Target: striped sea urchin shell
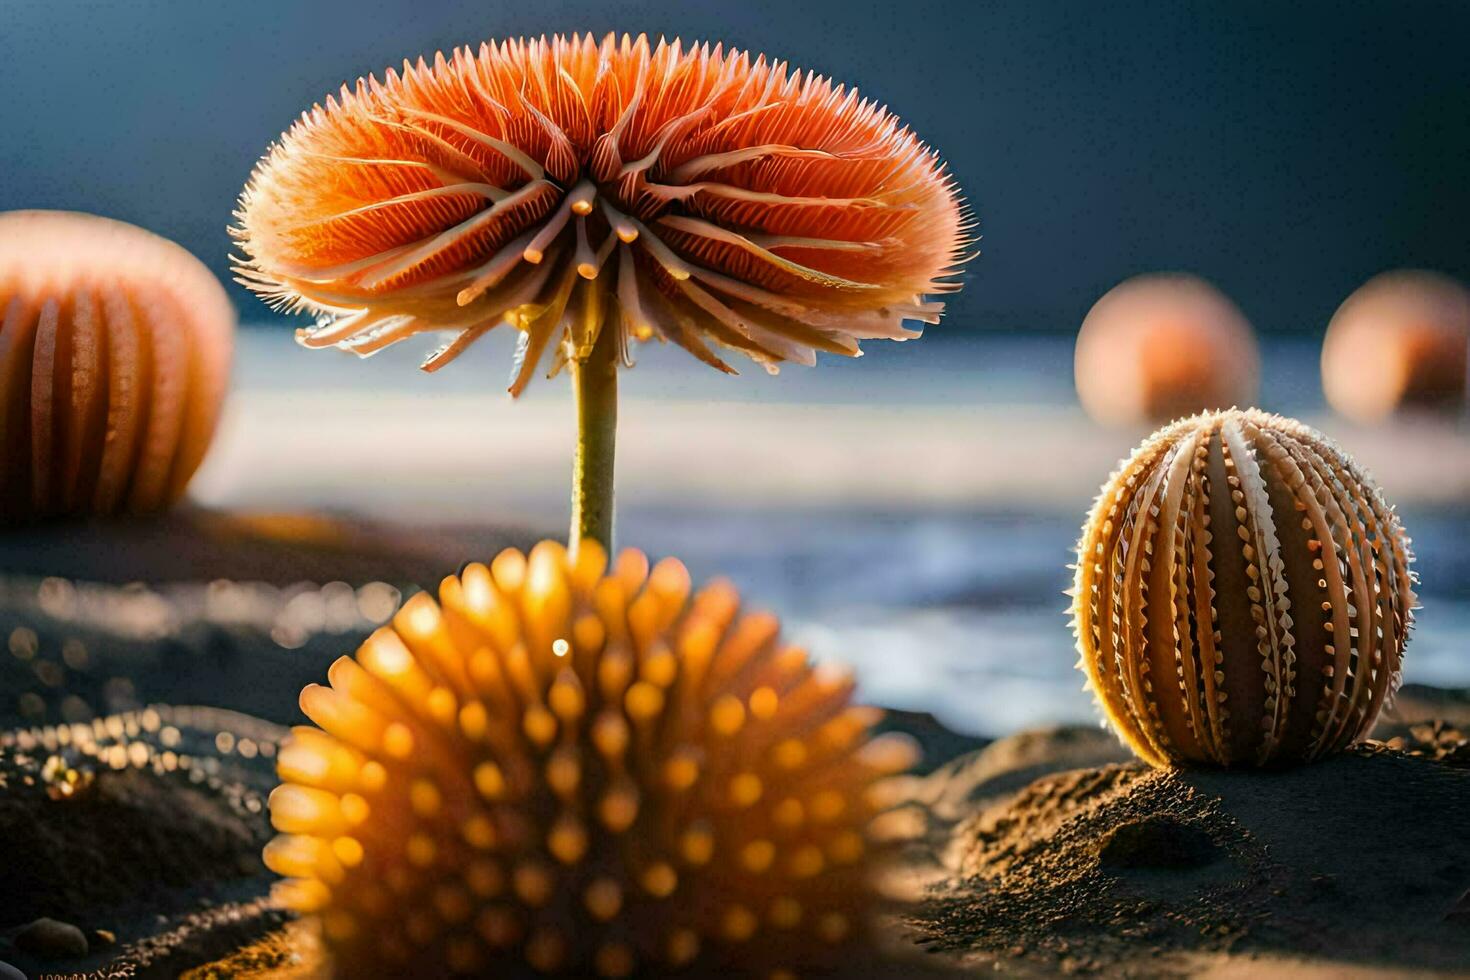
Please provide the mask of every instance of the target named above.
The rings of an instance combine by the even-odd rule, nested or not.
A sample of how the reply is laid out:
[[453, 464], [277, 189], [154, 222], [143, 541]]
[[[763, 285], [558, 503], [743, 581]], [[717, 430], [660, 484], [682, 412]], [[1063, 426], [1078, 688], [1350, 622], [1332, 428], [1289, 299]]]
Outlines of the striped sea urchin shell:
[[630, 364], [628, 338], [671, 340], [711, 366], [730, 371], [708, 342], [743, 352], [773, 370], [782, 360], [812, 364], [817, 350], [856, 356], [860, 339], [916, 337], [904, 321], [937, 322], [943, 305], [924, 296], [953, 290], [967, 224], [954, 184], [934, 154], [884, 108], [829, 79], [738, 51], [608, 34], [504, 41], [460, 50], [358, 82], [304, 114], [260, 163], [242, 195], [238, 219], [240, 280], [279, 307], [323, 313], [320, 327], [299, 334], [308, 347], [338, 346], [365, 355], [426, 330], [453, 330], [455, 338], [423, 363], [435, 371], [500, 322], [523, 331], [512, 393], [523, 390], [548, 347], [555, 348], [555, 365], [587, 357], [604, 324], [612, 324], [623, 363]]
[[1232, 410], [1182, 419], [1150, 436], [1102, 489], [1079, 540], [1073, 615], [1082, 668], [1109, 721], [1129, 746], [1148, 763], [1195, 762], [1250, 766], [1301, 762], [1333, 753], [1364, 737], [1396, 687], [1415, 602], [1411, 549], [1399, 521], [1369, 477], [1335, 443], [1297, 421], [1253, 410]]
[[0, 520], [18, 521], [62, 515], [153, 511], [179, 498], [206, 453], [222, 406], [233, 346], [234, 310], [220, 284], [200, 262], [178, 245], [131, 225], [87, 214], [41, 211], [0, 213]]
[[560, 545], [544, 541], [526, 557], [514, 550], [443, 581], [437, 602], [421, 592], [390, 623], [330, 669], [331, 687], [307, 687], [301, 707], [321, 728], [298, 728], [278, 756], [283, 784], [271, 798], [272, 820], [282, 833], [265, 852], [268, 866], [287, 876], [281, 895], [293, 908], [318, 914], [340, 976], [518, 975], [531, 971], [610, 976], [700, 964], [700, 969], [750, 971], [824, 961], [861, 928], [869, 900], [866, 828], [876, 809], [871, 784], [913, 762], [911, 743], [895, 736], [867, 737], [877, 711], [850, 705], [851, 682], [845, 675], [809, 665], [804, 652], [782, 644], [774, 617], [742, 612], [732, 587], [715, 582], [690, 598], [690, 579], [680, 563], [667, 559], [650, 570], [641, 552], [624, 551], [610, 572], [598, 543], [584, 540], [574, 562]]

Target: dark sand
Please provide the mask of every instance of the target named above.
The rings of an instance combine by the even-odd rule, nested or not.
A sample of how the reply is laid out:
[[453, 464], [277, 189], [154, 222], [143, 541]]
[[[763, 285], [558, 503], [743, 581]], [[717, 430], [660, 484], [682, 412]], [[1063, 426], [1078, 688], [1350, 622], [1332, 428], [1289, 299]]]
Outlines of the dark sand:
[[[26, 729], [0, 735], [0, 896], [0, 957], [29, 973], [113, 970], [118, 976], [175, 977], [183, 966], [210, 960], [281, 926], [287, 917], [260, 900], [272, 881], [259, 856], [270, 832], [264, 799], [274, 783], [274, 754], [284, 730], [229, 711], [159, 708], [65, 729]], [[42, 916], [73, 924], [94, 938], [89, 956], [62, 960], [22, 953], [13, 943], [18, 928]], [[96, 929], [113, 934], [113, 942], [96, 942]]]
[[1316, 961], [1444, 971], [1470, 969], [1470, 900], [1470, 771], [1384, 749], [1363, 749], [1302, 769], [1269, 774], [1148, 770], [1132, 764], [1073, 771], [1031, 783], [1013, 802], [978, 813], [958, 830], [962, 851], [958, 877], [936, 891], [912, 921], [927, 943], [938, 949], [987, 951], [1061, 973], [1188, 970], [1178, 953], [1282, 954]]
[[[321, 961], [309, 929], [270, 907], [258, 852], [270, 832], [264, 808], [280, 727], [298, 721], [297, 692], [377, 625], [415, 582], [433, 583], [464, 556], [529, 544], [535, 534], [481, 530], [463, 535], [296, 517], [234, 517], [184, 511], [157, 523], [23, 529], [0, 538], [0, 708], [0, 852], [0, 958], [27, 971], [102, 975], [303, 978], [317, 975]], [[1470, 694], [1410, 687], [1375, 732], [1390, 745], [1284, 773], [1152, 772], [1132, 764], [1116, 741], [1098, 729], [1061, 728], [1023, 733], [988, 744], [950, 732], [926, 715], [894, 713], [885, 725], [914, 734], [925, 748], [925, 767], [893, 786], [898, 806], [882, 826], [895, 851], [883, 883], [893, 902], [879, 950], [854, 951], [849, 975], [907, 977], [979, 972], [1026, 976], [1084, 973], [1137, 976], [1470, 976], [1470, 746]], [[42, 914], [118, 936], [80, 961], [24, 960], [8, 943], [18, 927]], [[101, 732], [90, 750], [38, 739], [37, 724], [66, 720]], [[58, 799], [56, 756], [96, 778]], [[149, 703], [220, 703], [245, 713], [163, 708], [153, 726], [138, 712]], [[93, 716], [131, 710], [134, 724], [112, 733]]]
[[1152, 771], [1136, 763], [1102, 732], [1067, 729], [1022, 733], [955, 761], [910, 786], [903, 863], [914, 907], [900, 917], [911, 938], [938, 960], [962, 969], [1020, 976], [1079, 974], [1138, 976], [1470, 976], [1470, 699], [1465, 692], [1409, 687], [1376, 732], [1386, 739], [1316, 765], [1280, 772]]
[[187, 509], [149, 520], [43, 525], [6, 530], [0, 537], [0, 730], [24, 725], [80, 722], [157, 703], [220, 705], [283, 725], [304, 721], [296, 706], [301, 687], [321, 679], [332, 660], [350, 651], [394, 610], [401, 597], [422, 586], [432, 588], [470, 555], [490, 557], [507, 546], [528, 547], [535, 533], [496, 529], [418, 528], [298, 515], [234, 515]]

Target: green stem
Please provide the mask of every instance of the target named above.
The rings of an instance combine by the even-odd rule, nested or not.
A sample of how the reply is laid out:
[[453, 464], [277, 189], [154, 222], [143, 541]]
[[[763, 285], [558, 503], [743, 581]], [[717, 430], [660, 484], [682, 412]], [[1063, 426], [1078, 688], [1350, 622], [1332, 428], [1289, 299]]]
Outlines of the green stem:
[[570, 367], [575, 397], [577, 421], [577, 441], [574, 459], [569, 548], [574, 557], [582, 539], [596, 540], [611, 556], [612, 552], [614, 517], [614, 464], [617, 418], [617, 354], [613, 329], [602, 329], [589, 357], [582, 361], [573, 360]]

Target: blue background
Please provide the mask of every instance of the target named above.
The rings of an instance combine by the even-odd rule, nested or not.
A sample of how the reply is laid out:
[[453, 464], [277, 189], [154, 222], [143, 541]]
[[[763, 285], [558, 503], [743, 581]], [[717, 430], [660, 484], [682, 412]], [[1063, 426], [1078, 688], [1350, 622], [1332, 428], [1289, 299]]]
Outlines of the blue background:
[[[303, 109], [344, 81], [435, 49], [511, 34], [612, 29], [727, 41], [833, 75], [886, 102], [946, 157], [980, 216], [983, 254], [951, 308], [944, 332], [981, 328], [1074, 329], [1093, 300], [1122, 277], [1153, 269], [1186, 269], [1214, 280], [1262, 330], [1319, 331], [1349, 290], [1385, 267], [1426, 266], [1470, 279], [1470, 5], [1463, 2], [1191, 3], [922, 2], [882, 4], [818, 0], [710, 3], [542, 0], [533, 3], [310, 0], [267, 2], [0, 0], [0, 209], [39, 207], [89, 210], [135, 222], [181, 241], [224, 275], [233, 202], [261, 151]], [[238, 289], [235, 295], [252, 320], [269, 316]]]

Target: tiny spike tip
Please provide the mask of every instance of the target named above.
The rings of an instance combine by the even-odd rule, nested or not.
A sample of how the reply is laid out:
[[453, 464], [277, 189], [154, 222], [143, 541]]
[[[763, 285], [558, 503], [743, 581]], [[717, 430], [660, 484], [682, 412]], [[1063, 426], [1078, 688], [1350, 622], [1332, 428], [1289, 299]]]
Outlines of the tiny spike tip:
[[51, 211], [0, 212], [0, 524], [61, 516], [151, 512], [177, 500], [206, 454], [222, 407], [232, 357], [235, 311], [221, 285], [199, 261], [178, 245], [130, 224], [86, 214]]
[[852, 705], [849, 675], [809, 664], [803, 652], [782, 643], [774, 617], [742, 611], [733, 587], [718, 581], [693, 594], [684, 566], [668, 559], [651, 568], [638, 551], [624, 551], [611, 568], [599, 544], [584, 540], [574, 559], [558, 544], [543, 541], [526, 556], [513, 550], [443, 581], [436, 601], [424, 593], [406, 602], [393, 621], [329, 670], [330, 686], [306, 688], [301, 707], [320, 728], [299, 727], [281, 750], [270, 815], [280, 835], [265, 852], [286, 906], [316, 915], [339, 976], [519, 975], [527, 970], [614, 977], [694, 965], [703, 970], [816, 967], [835, 962], [862, 928], [871, 904], [869, 823], [884, 805], [876, 784], [914, 762], [912, 742], [890, 735], [869, 738], [874, 711]]
[[856, 357], [861, 339], [917, 337], [905, 322], [936, 323], [944, 305], [925, 296], [952, 292], [969, 243], [969, 217], [938, 156], [885, 108], [826, 78], [732, 49], [609, 34], [511, 40], [467, 48], [361, 80], [305, 114], [261, 160], [242, 194], [234, 234], [245, 254], [237, 263], [239, 280], [277, 307], [320, 313], [319, 327], [299, 334], [306, 347], [338, 346], [364, 356], [426, 330], [451, 330], [455, 338], [423, 364], [436, 371], [492, 328], [508, 322], [525, 337], [510, 390], [519, 395], [549, 348], [555, 351], [553, 370], [587, 357], [604, 326], [615, 330], [620, 361], [630, 364], [629, 339], [672, 341], [714, 368], [731, 371], [710, 345], [739, 351], [773, 371], [784, 361], [812, 364], [817, 350]]
[[1155, 766], [1195, 763], [1234, 766], [1274, 766], [1306, 762], [1341, 750], [1366, 736], [1398, 684], [1415, 603], [1410, 543], [1399, 521], [1370, 477], [1332, 441], [1300, 422], [1255, 410], [1228, 410], [1181, 419], [1150, 436], [1104, 486], [1080, 535], [1072, 615], [1083, 671], [1110, 724], [1139, 756]]

